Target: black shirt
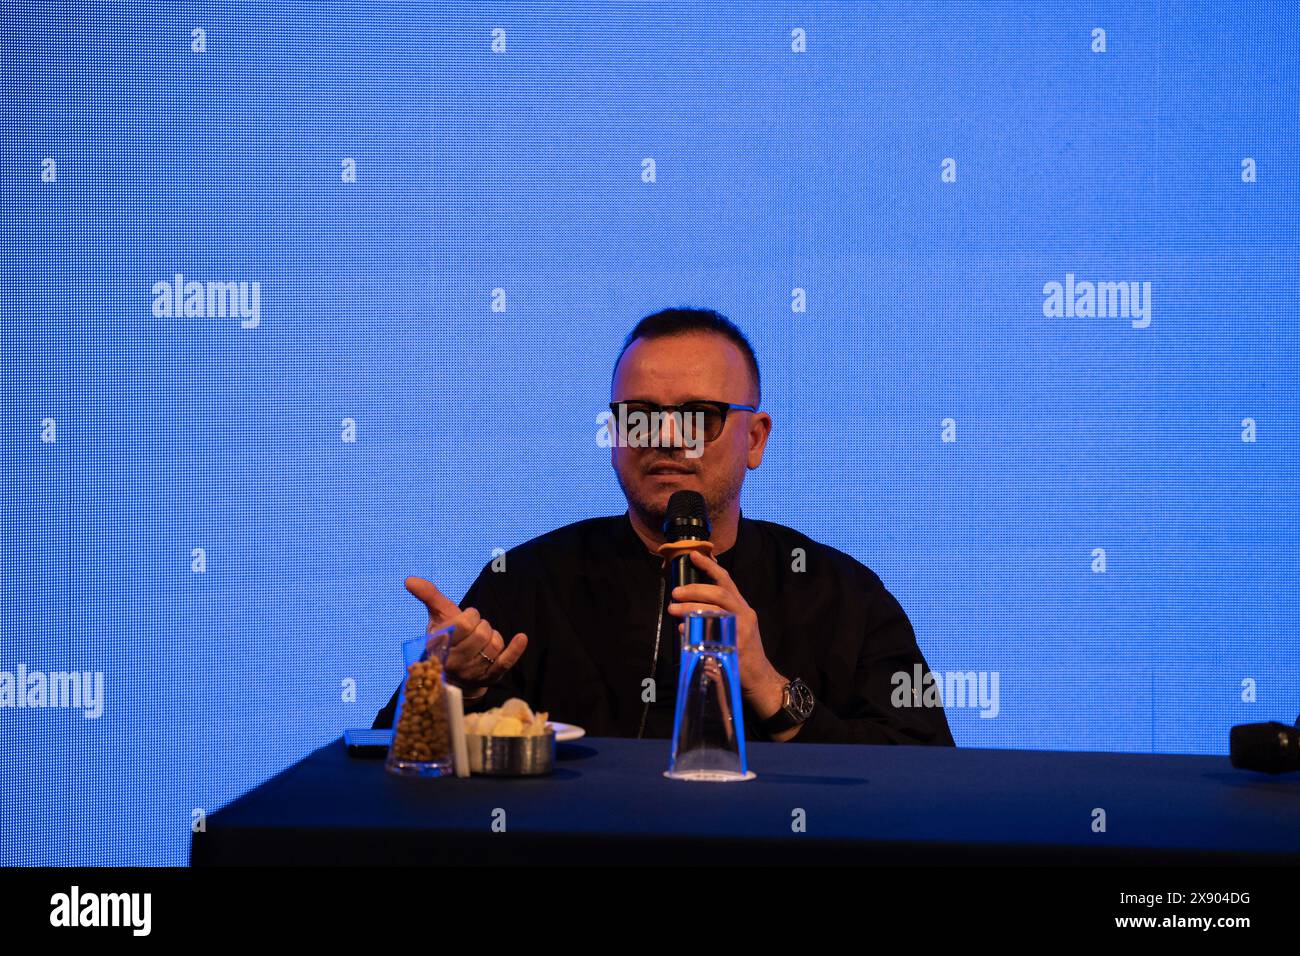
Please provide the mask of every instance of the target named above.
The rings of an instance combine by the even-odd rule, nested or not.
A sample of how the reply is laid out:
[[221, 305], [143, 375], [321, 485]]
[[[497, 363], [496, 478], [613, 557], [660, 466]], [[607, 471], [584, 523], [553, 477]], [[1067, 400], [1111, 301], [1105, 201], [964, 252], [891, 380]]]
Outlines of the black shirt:
[[[678, 619], [663, 612], [656, 660], [655, 631], [661, 608], [671, 602], [661, 558], [647, 550], [626, 514], [581, 520], [535, 538], [506, 552], [503, 571], [486, 565], [459, 606], [477, 608], [507, 640], [522, 630], [530, 641], [521, 659], [483, 698], [466, 704], [467, 711], [482, 711], [516, 695], [557, 721], [580, 725], [595, 736], [667, 738], [672, 734], [679, 654]], [[891, 701], [899, 696], [893, 674], [929, 673], [906, 614], [875, 573], [850, 556], [780, 524], [746, 518], [741, 513], [735, 545], [716, 556], [757, 615], [764, 650], [773, 667], [786, 678], [801, 678], [816, 696], [815, 710], [792, 741], [954, 745], [942, 706], [895, 707]], [[744, 720], [747, 739], [764, 739], [757, 714], [745, 703]], [[391, 727], [397, 694], [375, 718], [374, 727]], [[646, 705], [642, 688], [653, 673], [655, 700]]]

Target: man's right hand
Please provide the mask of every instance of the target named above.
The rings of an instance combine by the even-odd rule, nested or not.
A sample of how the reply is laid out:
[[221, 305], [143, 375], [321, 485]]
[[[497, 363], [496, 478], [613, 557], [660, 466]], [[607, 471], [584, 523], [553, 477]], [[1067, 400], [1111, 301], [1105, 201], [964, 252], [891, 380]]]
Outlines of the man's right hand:
[[524, 632], [517, 633], [507, 646], [499, 632], [473, 608], [462, 610], [445, 596], [429, 581], [412, 575], [405, 580], [406, 589], [425, 604], [429, 617], [427, 632], [431, 634], [449, 626], [455, 626], [446, 663], [446, 674], [456, 685], [469, 690], [484, 689], [468, 696], [472, 699], [481, 696], [487, 686], [495, 683], [519, 660], [529, 642]]

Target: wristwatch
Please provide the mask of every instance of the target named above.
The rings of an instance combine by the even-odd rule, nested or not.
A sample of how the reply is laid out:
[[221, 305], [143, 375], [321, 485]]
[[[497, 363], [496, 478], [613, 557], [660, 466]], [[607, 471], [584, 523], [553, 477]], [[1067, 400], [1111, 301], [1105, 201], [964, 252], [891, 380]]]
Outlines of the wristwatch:
[[783, 689], [781, 708], [773, 715], [759, 722], [759, 730], [770, 736], [786, 731], [804, 722], [810, 717], [815, 705], [815, 699], [810, 689], [801, 679], [795, 678], [787, 683]]

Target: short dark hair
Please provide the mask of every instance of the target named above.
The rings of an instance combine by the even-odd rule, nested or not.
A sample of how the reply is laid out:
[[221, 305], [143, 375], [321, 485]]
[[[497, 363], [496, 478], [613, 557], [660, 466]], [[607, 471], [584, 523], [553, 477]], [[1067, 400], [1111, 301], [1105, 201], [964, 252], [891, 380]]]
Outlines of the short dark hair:
[[627, 336], [615, 361], [611, 379], [611, 387], [621, 359], [633, 342], [639, 339], [653, 339], [694, 332], [703, 332], [721, 335], [736, 345], [744, 357], [752, 375], [757, 399], [761, 400], [761, 380], [758, 363], [753, 348], [744, 333], [730, 320], [715, 310], [690, 308], [670, 308], [659, 311], [640, 320]]

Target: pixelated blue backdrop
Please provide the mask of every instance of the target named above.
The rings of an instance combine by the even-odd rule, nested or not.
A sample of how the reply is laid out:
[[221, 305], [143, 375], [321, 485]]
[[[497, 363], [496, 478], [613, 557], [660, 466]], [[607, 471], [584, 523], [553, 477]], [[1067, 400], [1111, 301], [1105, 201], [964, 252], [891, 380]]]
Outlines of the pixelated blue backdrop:
[[4, 19], [3, 548], [0, 552], [0, 864], [184, 863], [194, 822], [352, 726], [367, 726], [400, 678], [399, 641], [424, 631], [425, 613], [401, 583], [419, 573], [458, 600], [491, 553], [578, 518], [625, 509], [596, 425], [618, 344], [637, 318], [671, 304], [718, 308], [753, 337], [775, 426], [764, 464], [745, 484], [744, 513], [794, 526], [873, 567], [903, 604], [935, 671], [998, 674], [998, 708], [950, 707], [958, 746], [1225, 753], [1231, 723], [1296, 717], [1300, 702], [1297, 656], [1297, 370], [1300, 9], [1292, 3], [1058, 2], [1047, 3], [729, 4], [109, 5], [7, 10]]

